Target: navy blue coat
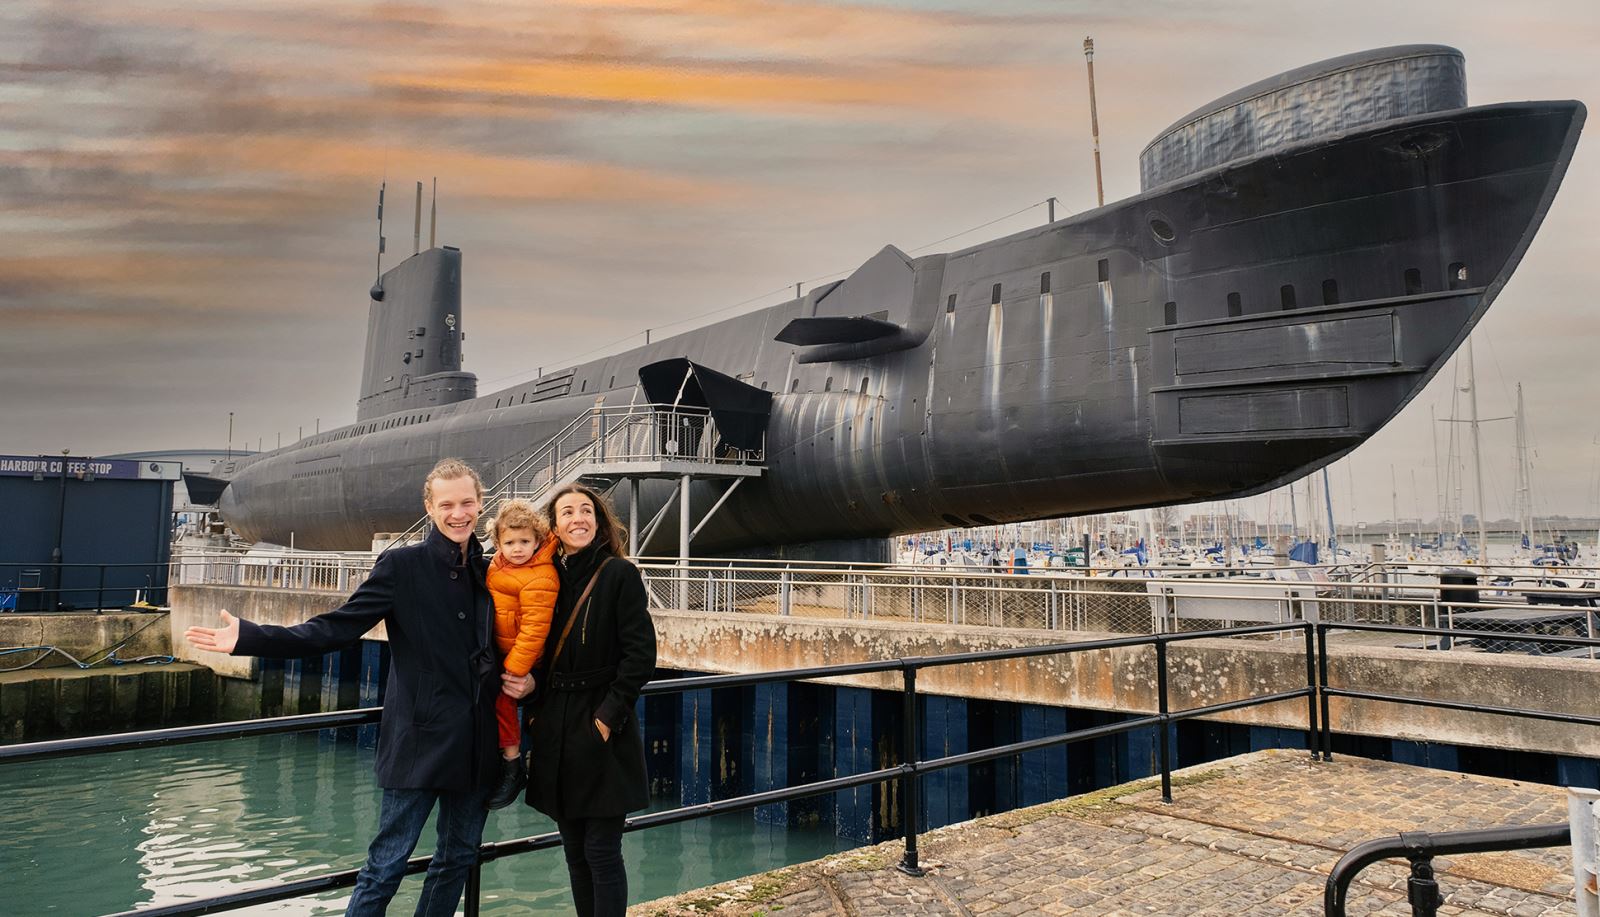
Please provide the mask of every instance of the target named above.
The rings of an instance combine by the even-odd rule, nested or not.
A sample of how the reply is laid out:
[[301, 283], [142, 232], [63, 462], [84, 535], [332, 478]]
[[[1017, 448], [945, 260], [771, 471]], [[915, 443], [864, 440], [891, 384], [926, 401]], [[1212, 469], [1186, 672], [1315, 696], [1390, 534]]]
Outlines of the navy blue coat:
[[500, 688], [498, 655], [492, 639], [493, 604], [485, 585], [486, 566], [476, 539], [469, 540], [469, 555], [463, 563], [460, 547], [433, 527], [421, 544], [389, 549], [378, 558], [370, 575], [342, 606], [291, 627], [260, 625], [243, 620], [233, 655], [296, 658], [321, 655], [348, 646], [380, 622], [385, 623], [391, 655], [375, 769], [379, 784], [384, 788], [462, 791], [492, 785], [498, 774], [497, 734], [492, 703]]

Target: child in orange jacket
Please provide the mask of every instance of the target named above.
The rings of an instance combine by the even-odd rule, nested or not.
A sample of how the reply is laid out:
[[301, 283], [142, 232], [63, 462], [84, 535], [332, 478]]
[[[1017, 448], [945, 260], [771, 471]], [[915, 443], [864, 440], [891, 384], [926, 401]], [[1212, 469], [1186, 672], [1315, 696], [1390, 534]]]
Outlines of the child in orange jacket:
[[[536, 668], [542, 659], [559, 589], [559, 579], [553, 560], [558, 543], [539, 514], [528, 501], [514, 500], [506, 502], [490, 524], [497, 551], [488, 568], [486, 580], [495, 605], [495, 639], [504, 656], [503, 667], [508, 674], [524, 677]], [[500, 783], [485, 804], [491, 809], [501, 808], [513, 801], [526, 784], [526, 773], [520, 749], [520, 733], [516, 700], [501, 692], [495, 704], [503, 760]]]

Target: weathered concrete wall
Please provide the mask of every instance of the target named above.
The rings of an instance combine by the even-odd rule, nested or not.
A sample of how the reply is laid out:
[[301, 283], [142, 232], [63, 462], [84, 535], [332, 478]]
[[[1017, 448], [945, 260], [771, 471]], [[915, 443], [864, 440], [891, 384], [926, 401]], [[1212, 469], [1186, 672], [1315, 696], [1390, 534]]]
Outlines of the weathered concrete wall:
[[212, 722], [217, 706], [215, 675], [205, 667], [179, 663], [159, 666], [98, 667], [86, 670], [37, 668], [0, 675], [0, 742], [11, 743]]
[[[656, 610], [660, 666], [712, 673], [745, 673], [1095, 639], [1114, 635], [895, 624]], [[1593, 715], [1600, 692], [1600, 665], [1578, 660], [1362, 647], [1331, 650], [1330, 683], [1334, 686], [1385, 693]], [[918, 673], [918, 691], [974, 698], [1130, 712], [1154, 712], [1157, 708], [1153, 648], [1141, 647], [926, 669]], [[1600, 728], [1393, 704], [1335, 699], [1331, 708], [1335, 731], [1431, 742], [1497, 747], [1588, 757], [1600, 756]], [[1170, 706], [1175, 711], [1302, 687], [1307, 683], [1303, 639], [1203, 640], [1179, 642], [1170, 646]], [[1254, 725], [1304, 729], [1307, 701], [1297, 699], [1218, 715], [1217, 720]], [[832, 683], [895, 690], [903, 686], [899, 673], [831, 679]]]
[[[255, 679], [259, 671], [259, 661], [250, 657], [235, 657], [197, 650], [183, 639], [184, 630], [193, 625], [215, 627], [221, 624], [219, 611], [224, 609], [237, 616], [260, 624], [293, 625], [341, 605], [346, 597], [343, 593], [301, 592], [277, 589], [223, 586], [173, 586], [169, 592], [171, 604], [170, 633], [172, 652], [177, 658], [206, 665], [221, 675], [232, 678]], [[366, 639], [387, 640], [382, 624], [366, 635]]]
[[[63, 613], [41, 614], [0, 614], [0, 647], [9, 648], [43, 646], [54, 646], [80, 660], [90, 662], [97, 660], [120, 641], [129, 640], [117, 653], [119, 658], [131, 659], [155, 655], [167, 655], [170, 651], [170, 633], [162, 612], [136, 613], [118, 613], [102, 614]], [[19, 653], [6, 656], [4, 668], [13, 668], [40, 659], [34, 668], [72, 666], [72, 662], [59, 653]]]

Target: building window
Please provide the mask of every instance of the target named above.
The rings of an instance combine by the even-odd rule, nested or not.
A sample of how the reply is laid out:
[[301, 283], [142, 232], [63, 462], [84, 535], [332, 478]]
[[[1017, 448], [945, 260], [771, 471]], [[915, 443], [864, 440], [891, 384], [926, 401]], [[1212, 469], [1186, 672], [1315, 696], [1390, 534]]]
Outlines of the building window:
[[1041, 274], [1040, 279], [1040, 294], [1046, 294], [1051, 293], [1051, 273], [1047, 271]]
[[1404, 274], [1404, 287], [1406, 295], [1413, 295], [1423, 293], [1423, 285], [1420, 270], [1415, 268], [1408, 268]]
[[789, 390], [790, 394], [796, 392], [798, 387], [798, 377], [796, 377], [791, 380], [791, 385]]
[[610, 378], [608, 384], [608, 388], [615, 388], [615, 375], [613, 374]]
[[1228, 313], [1230, 317], [1242, 316], [1242, 302], [1241, 295], [1237, 292], [1230, 292], [1227, 297]]
[[1468, 281], [1468, 273], [1466, 265], [1461, 262], [1455, 262], [1450, 264], [1448, 270], [1449, 284], [1452, 289], [1466, 285]]
[[1002, 286], [999, 282], [992, 285], [991, 302], [992, 305], [997, 305], [1001, 302]]
[[1325, 279], [1322, 283], [1322, 297], [1324, 305], [1331, 305], [1339, 303], [1339, 293], [1336, 279]]
[[583, 380], [580, 385], [580, 393], [586, 391], [587, 380]]
[[1103, 283], [1110, 281], [1109, 261], [1106, 259], [1100, 259], [1097, 264], [1098, 281]]
[[1283, 310], [1292, 310], [1296, 308], [1296, 295], [1294, 286], [1291, 284], [1286, 284], [1280, 287], [1280, 292], [1281, 306]]
[[863, 376], [860, 388], [860, 392], [864, 394], [868, 393], [870, 378], [869, 376]]
[[829, 376], [825, 379], [824, 392], [830, 392], [833, 381], [833, 377]]
[[952, 313], [955, 311], [956, 299], [956, 294], [953, 293], [948, 296], [946, 309], [947, 313]]
[[1178, 323], [1177, 310], [1177, 303], [1174, 301], [1167, 301], [1164, 307], [1164, 321], [1166, 325], [1174, 325]]

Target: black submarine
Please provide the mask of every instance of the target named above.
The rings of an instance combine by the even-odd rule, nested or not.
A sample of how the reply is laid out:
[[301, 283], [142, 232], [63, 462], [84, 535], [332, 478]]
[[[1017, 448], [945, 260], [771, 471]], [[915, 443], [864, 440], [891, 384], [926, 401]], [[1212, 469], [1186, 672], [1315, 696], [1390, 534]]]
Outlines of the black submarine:
[[[1445, 46], [1405, 45], [1346, 55], [1273, 76], [1201, 107], [1161, 132], [1141, 153], [1141, 194], [1077, 215], [953, 252], [912, 258], [889, 245], [844, 279], [789, 301], [482, 395], [462, 368], [461, 252], [429, 247], [382, 274], [373, 294], [357, 423], [221, 466], [219, 511], [241, 537], [313, 549], [368, 550], [375, 532], [401, 531], [419, 518], [419, 481], [440, 456], [462, 456], [491, 478], [597, 404], [645, 403], [651, 373], [701, 370], [761, 404], [767, 470], [738, 490], [693, 542], [695, 554], [887, 559], [884, 537], [953, 526], [1011, 522], [1249, 495], [1303, 476], [1365, 442], [1416, 395], [1466, 337], [1513, 273], [1554, 199], [1586, 117], [1581, 102], [1554, 100], [1468, 107], [1463, 54]], [[648, 481], [640, 499], [647, 513], [666, 503], [670, 484]], [[691, 495], [697, 514], [716, 500], [726, 484], [703, 482]], [[676, 554], [677, 529], [669, 523], [644, 549]]]

